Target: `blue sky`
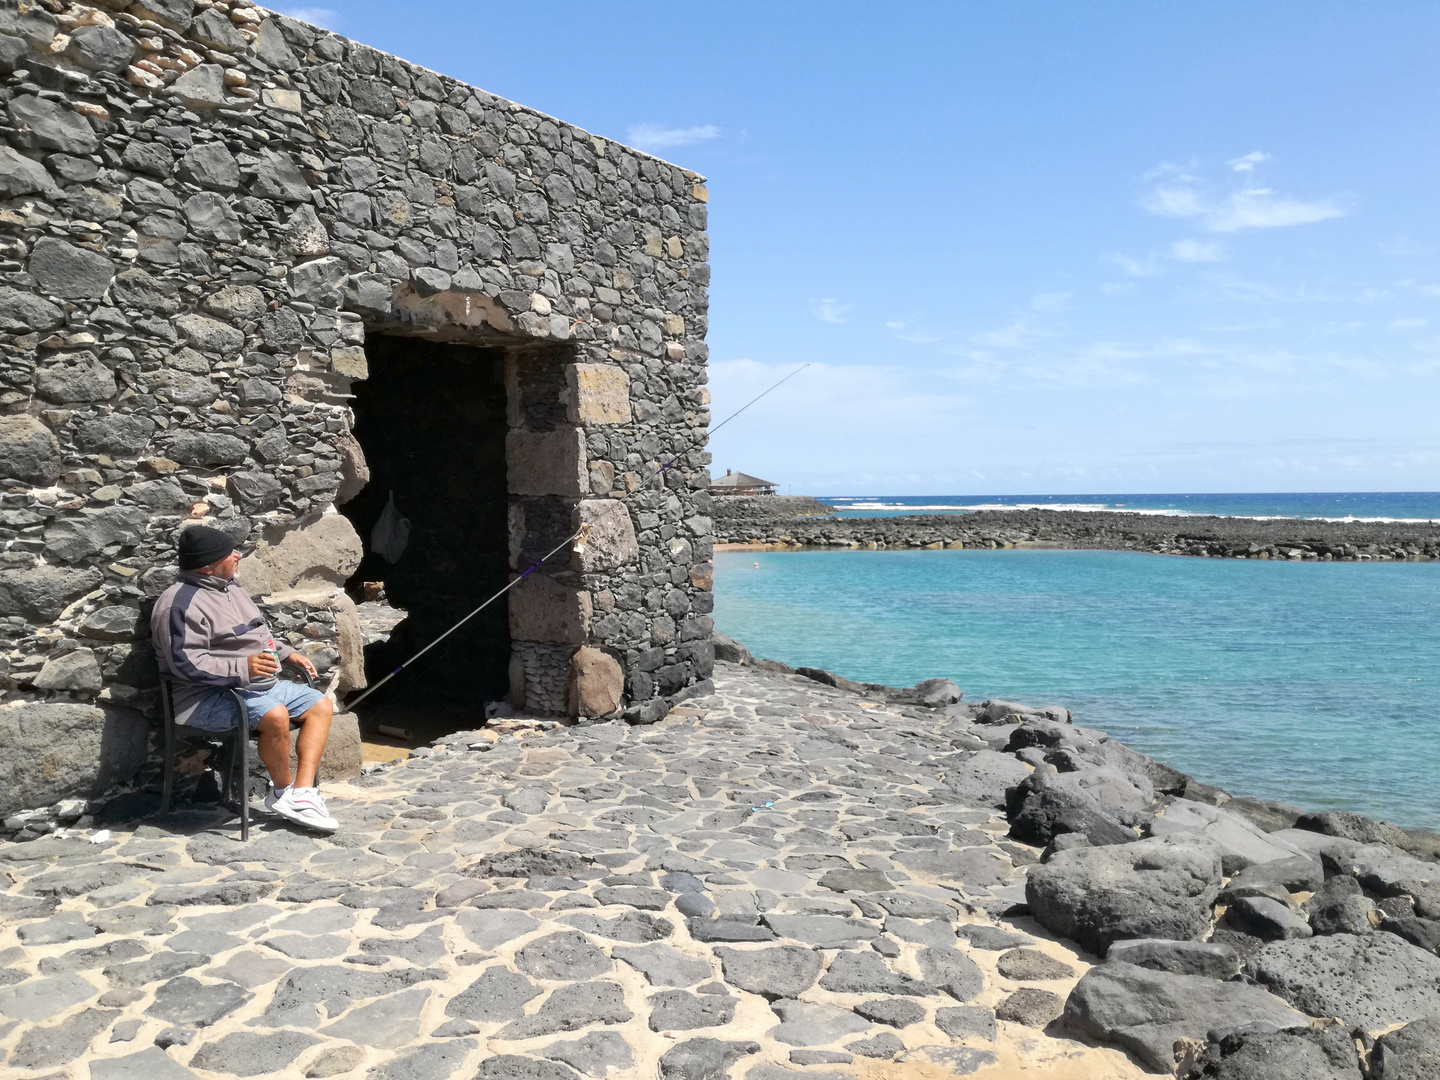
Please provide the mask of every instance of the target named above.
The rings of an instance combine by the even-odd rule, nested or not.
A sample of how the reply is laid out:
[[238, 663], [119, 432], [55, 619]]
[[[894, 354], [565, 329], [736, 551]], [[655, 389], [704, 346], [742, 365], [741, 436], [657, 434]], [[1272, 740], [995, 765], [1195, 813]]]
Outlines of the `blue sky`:
[[959, 494], [1440, 489], [1440, 141], [1436, 137], [1440, 6], [1433, 3], [1152, 3], [1132, 2], [614, 4], [335, 0], [309, 17], [348, 35], [699, 171], [709, 177], [713, 279], [710, 314], [711, 382], [717, 420], [802, 362], [812, 366], [714, 438], [715, 469], [738, 468], [814, 494]]

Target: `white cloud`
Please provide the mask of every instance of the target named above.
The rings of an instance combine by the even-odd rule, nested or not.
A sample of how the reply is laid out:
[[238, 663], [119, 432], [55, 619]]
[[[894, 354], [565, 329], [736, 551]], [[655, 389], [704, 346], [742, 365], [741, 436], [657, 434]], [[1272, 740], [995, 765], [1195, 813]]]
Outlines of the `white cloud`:
[[1428, 325], [1429, 320], [1421, 317], [1398, 318], [1390, 321], [1389, 327], [1394, 330], [1402, 330], [1417, 329]]
[[627, 128], [626, 137], [628, 144], [644, 150], [654, 151], [690, 145], [715, 139], [721, 135], [720, 129], [714, 125], [707, 125], [678, 128], [669, 128], [655, 124], [642, 124]]
[[1122, 270], [1129, 277], [1152, 277], [1165, 273], [1164, 269], [1158, 262], [1153, 253], [1142, 260], [1119, 252], [1107, 256], [1107, 260]]
[[1372, 305], [1379, 301], [1390, 299], [1391, 295], [1387, 290], [1364, 288], [1350, 293], [1316, 289], [1307, 285], [1287, 286], [1265, 281], [1259, 281], [1228, 273], [1209, 272], [1192, 284], [1186, 297], [1190, 302], [1208, 304], [1239, 302], [1270, 305], [1281, 304], [1349, 304]]
[[886, 321], [885, 326], [900, 340], [913, 344], [932, 344], [943, 339], [943, 335], [921, 326], [922, 311]]
[[1100, 285], [1101, 290], [1108, 295], [1117, 296], [1133, 294], [1138, 291], [1138, 286], [1133, 282], [1105, 282]]
[[340, 20], [339, 12], [333, 9], [317, 7], [274, 8], [279, 13], [322, 28], [334, 31], [338, 27]]
[[[1333, 199], [1300, 200], [1280, 195], [1268, 187], [1249, 187], [1226, 193], [1215, 192], [1210, 184], [1187, 167], [1165, 163], [1144, 178], [1147, 182], [1159, 180], [1141, 197], [1141, 206], [1158, 216], [1195, 220], [1205, 231], [1225, 233], [1249, 229], [1284, 227], [1312, 223], [1342, 216], [1344, 212]], [[1231, 162], [1233, 169], [1238, 162], [1246, 167], [1235, 171], [1248, 172], [1260, 158], [1253, 154]]]
[[[1222, 246], [1218, 243], [1186, 238], [1172, 243], [1168, 251], [1147, 253], [1142, 259], [1119, 251], [1107, 255], [1104, 260], [1117, 267], [1128, 277], [1137, 278], [1157, 277], [1166, 274], [1171, 268], [1169, 263], [1199, 263], [1220, 262], [1223, 257]], [[1117, 282], [1101, 287], [1112, 294], [1123, 291], [1134, 291], [1119, 289]]]
[[1201, 241], [1193, 239], [1183, 239], [1173, 243], [1171, 247], [1171, 257], [1180, 262], [1216, 262], [1222, 260], [1222, 249], [1219, 243]]
[[817, 318], [827, 323], [838, 324], [850, 321], [850, 313], [853, 305], [847, 304], [841, 304], [833, 298], [822, 298], [811, 305], [812, 314]]
[[1228, 162], [1233, 172], [1252, 172], [1258, 164], [1271, 160], [1271, 155], [1260, 151], [1255, 151], [1240, 157], [1232, 159]]
[[1279, 196], [1269, 188], [1255, 188], [1233, 194], [1228, 201], [1206, 212], [1203, 223], [1208, 230], [1216, 232], [1230, 232], [1253, 228], [1271, 228], [1313, 223], [1343, 216], [1344, 212], [1330, 200], [1300, 201]]
[[1017, 319], [1007, 326], [974, 334], [971, 339], [982, 348], [1011, 350], [1029, 348], [1042, 339], [1051, 336], [1031, 326], [1023, 319]]

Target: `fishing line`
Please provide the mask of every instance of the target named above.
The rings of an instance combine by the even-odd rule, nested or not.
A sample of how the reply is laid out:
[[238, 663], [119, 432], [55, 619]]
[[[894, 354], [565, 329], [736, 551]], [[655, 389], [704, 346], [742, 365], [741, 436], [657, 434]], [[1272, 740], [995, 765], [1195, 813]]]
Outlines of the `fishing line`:
[[[342, 712], [348, 712], [454, 633], [542, 566], [546, 561], [577, 540], [575, 551], [582, 551], [592, 527], [586, 524], [568, 536], [524, 571], [417, 653], [396, 667], [379, 681], [342, 707]], [[805, 363], [755, 397], [707, 432], [705, 440], [811, 364]], [[699, 442], [692, 442], [659, 467], [638, 486], [620, 497], [619, 502], [648, 489], [648, 485], [674, 465], [682, 455]]]

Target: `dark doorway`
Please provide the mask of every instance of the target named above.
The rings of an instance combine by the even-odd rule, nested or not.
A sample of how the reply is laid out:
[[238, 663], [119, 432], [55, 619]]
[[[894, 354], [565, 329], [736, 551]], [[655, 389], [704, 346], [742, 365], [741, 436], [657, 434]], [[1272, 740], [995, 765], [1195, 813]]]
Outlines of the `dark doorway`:
[[[366, 646], [366, 672], [371, 685], [440, 635], [507, 583], [509, 572], [505, 455], [506, 411], [503, 351], [376, 334], [365, 345], [370, 377], [355, 384], [355, 432], [372, 474], [368, 485], [341, 509], [364, 539], [366, 555], [348, 587], [361, 600], [364, 582], [383, 582], [387, 602], [406, 614], [387, 640]], [[510, 649], [506, 605], [502, 599], [372, 696], [358, 710], [367, 727], [383, 724], [434, 729], [434, 720], [451, 731], [482, 722], [484, 703], [505, 697]], [[402, 555], [393, 564], [373, 548], [373, 535], [393, 491], [395, 509], [410, 523], [409, 538]]]

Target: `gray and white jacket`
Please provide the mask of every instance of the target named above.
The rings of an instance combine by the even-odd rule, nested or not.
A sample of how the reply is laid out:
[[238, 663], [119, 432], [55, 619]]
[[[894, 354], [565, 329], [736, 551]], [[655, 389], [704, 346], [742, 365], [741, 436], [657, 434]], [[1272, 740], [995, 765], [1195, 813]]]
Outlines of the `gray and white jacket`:
[[[263, 690], [275, 685], [275, 676], [251, 680], [247, 659], [266, 648], [273, 635], [253, 600], [239, 583], [209, 575], [181, 572], [177, 581], [159, 597], [151, 617], [152, 641], [161, 671], [173, 680], [173, 702], [177, 724], [187, 724], [199, 702], [215, 691], [236, 688]], [[279, 659], [284, 660], [296, 650], [277, 640]]]

